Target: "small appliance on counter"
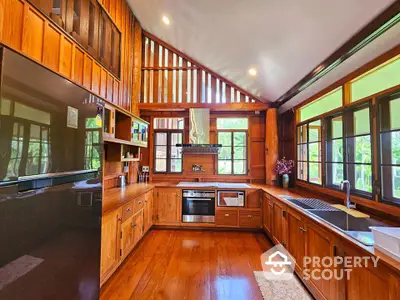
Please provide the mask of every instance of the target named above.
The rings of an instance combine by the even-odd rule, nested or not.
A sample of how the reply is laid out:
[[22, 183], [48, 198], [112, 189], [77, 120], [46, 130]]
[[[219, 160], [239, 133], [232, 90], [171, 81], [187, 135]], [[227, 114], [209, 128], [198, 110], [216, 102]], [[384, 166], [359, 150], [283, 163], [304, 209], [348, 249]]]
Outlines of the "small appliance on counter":
[[244, 191], [224, 190], [219, 190], [217, 191], [218, 199], [218, 206], [221, 207], [244, 207], [245, 203], [245, 193]]
[[119, 177], [118, 175], [117, 183], [117, 187], [125, 187], [126, 185], [126, 179], [125, 175], [120, 175]]

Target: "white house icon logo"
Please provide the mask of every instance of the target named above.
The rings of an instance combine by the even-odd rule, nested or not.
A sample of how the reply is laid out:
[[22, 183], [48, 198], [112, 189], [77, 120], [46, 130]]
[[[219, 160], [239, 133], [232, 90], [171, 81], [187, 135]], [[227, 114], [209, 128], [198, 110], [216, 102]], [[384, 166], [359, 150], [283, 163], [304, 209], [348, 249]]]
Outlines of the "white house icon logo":
[[[289, 267], [292, 263], [288, 260], [288, 256], [284, 254], [279, 251], [276, 251], [276, 252], [272, 254], [267, 262], [264, 263], [267, 265], [271, 265], [271, 272], [276, 275], [282, 275], [286, 270], [284, 267], [284, 266], [289, 265]], [[273, 260], [279, 256], [280, 257], [280, 261]]]
[[293, 274], [296, 263], [295, 260], [282, 245], [278, 244], [261, 255], [261, 262], [263, 270], [264, 276], [269, 280], [289, 280], [293, 278]]

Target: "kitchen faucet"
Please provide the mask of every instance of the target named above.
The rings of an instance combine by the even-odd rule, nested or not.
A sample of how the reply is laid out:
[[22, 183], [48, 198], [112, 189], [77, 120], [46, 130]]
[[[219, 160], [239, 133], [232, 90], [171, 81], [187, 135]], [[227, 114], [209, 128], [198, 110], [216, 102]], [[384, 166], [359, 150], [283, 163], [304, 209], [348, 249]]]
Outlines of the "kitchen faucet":
[[351, 203], [350, 199], [350, 195], [351, 185], [349, 181], [347, 180], [342, 180], [340, 184], [340, 189], [343, 190], [344, 190], [344, 186], [346, 185], [346, 199], [345, 203], [347, 208], [349, 209], [352, 208], [356, 208], [356, 205]]

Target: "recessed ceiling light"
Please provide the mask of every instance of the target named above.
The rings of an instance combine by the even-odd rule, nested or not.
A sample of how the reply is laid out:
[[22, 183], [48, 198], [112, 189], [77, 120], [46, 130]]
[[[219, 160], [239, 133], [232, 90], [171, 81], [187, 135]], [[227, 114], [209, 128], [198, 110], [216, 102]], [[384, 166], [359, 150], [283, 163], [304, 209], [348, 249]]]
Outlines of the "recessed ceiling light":
[[162, 19], [163, 22], [167, 25], [171, 24], [170, 23], [170, 21], [168, 17], [167, 16], [163, 16]]
[[250, 76], [254, 76], [253, 77], [257, 75], [257, 70], [254, 68], [250, 68], [248, 72]]

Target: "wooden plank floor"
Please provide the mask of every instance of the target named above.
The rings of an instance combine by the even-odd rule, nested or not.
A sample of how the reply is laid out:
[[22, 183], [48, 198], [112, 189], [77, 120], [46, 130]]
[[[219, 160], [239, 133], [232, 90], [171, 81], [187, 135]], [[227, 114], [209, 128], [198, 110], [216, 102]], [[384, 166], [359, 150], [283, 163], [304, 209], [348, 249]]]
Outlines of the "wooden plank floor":
[[109, 300], [116, 299], [120, 300], [159, 299], [191, 299], [222, 299], [263, 299], [260, 292], [252, 272], [262, 270], [260, 259], [261, 254], [273, 246], [263, 233], [233, 232], [224, 232], [181, 230], [152, 230], [131, 254], [103, 287], [101, 293], [101, 300]]

